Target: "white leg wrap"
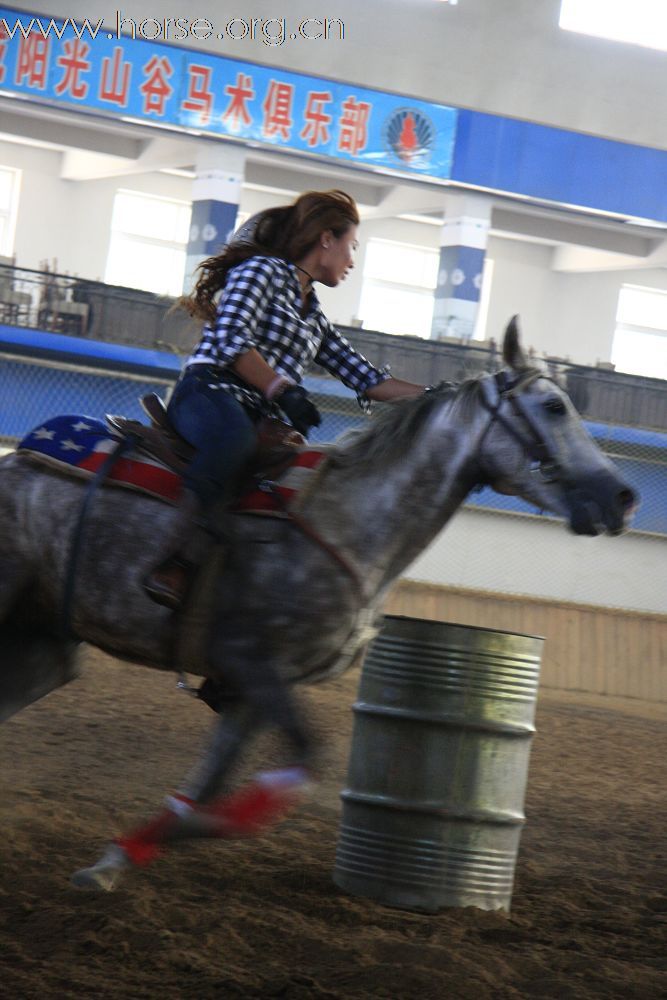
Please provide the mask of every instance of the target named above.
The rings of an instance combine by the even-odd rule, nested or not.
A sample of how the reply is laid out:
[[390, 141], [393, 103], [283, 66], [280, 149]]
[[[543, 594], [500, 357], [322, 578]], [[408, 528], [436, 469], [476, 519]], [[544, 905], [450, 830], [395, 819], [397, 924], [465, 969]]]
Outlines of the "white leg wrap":
[[260, 772], [256, 776], [257, 783], [264, 786], [277, 789], [284, 789], [307, 790], [312, 783], [312, 780], [307, 770], [303, 767], [296, 766], [292, 767]]
[[102, 857], [96, 864], [88, 868], [77, 871], [70, 877], [71, 884], [78, 888], [97, 891], [113, 891], [117, 886], [124, 871], [132, 865], [123, 848], [111, 843]]

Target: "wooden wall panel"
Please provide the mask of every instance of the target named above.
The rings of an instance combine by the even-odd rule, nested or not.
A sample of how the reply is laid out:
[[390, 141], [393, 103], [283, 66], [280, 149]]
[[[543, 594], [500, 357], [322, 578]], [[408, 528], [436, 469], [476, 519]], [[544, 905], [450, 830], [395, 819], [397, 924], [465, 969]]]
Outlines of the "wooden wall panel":
[[667, 617], [659, 615], [550, 601], [542, 599], [444, 587], [405, 580], [399, 583], [387, 602], [386, 613], [543, 636], [545, 640], [541, 677], [542, 686], [667, 702]]

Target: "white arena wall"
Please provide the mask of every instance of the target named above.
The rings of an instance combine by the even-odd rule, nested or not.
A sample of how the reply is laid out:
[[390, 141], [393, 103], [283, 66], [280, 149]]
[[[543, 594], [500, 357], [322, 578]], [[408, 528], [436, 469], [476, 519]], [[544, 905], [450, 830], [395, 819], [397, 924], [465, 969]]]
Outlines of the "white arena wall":
[[635, 612], [480, 590], [440, 586], [403, 579], [390, 596], [385, 609], [388, 613], [537, 636], [545, 638], [539, 684], [546, 687], [667, 703], [667, 626], [664, 615]]
[[420, 558], [407, 569], [385, 608], [390, 613], [543, 636], [545, 640], [541, 677], [542, 686], [667, 702], [667, 537], [634, 532], [618, 537], [580, 538], [569, 533], [561, 522], [540, 517], [520, 516], [463, 508]]
[[562, 522], [542, 517], [506, 514], [463, 508], [418, 559], [408, 569], [386, 605], [390, 613], [543, 636], [545, 640], [541, 677], [543, 686], [667, 702], [667, 537], [634, 531], [619, 537], [580, 538], [568, 532]]
[[436, 585], [535, 597], [602, 607], [667, 614], [667, 537], [633, 532], [616, 538], [605, 536], [594, 538], [575, 536], [567, 530], [562, 522], [538, 516], [518, 515], [466, 508], [460, 512], [423, 554], [404, 574], [407, 579]]

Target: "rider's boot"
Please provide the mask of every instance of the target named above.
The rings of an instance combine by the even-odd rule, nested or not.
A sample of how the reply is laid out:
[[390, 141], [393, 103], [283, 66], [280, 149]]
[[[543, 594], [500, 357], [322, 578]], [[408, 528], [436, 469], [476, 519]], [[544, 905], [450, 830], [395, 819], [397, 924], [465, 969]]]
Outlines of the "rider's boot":
[[169, 548], [159, 563], [152, 569], [144, 580], [144, 588], [148, 595], [157, 603], [176, 611], [181, 607], [194, 576], [195, 571], [203, 556], [206, 521], [200, 498], [191, 490], [186, 488], [183, 491], [176, 509], [176, 519], [172, 533], [169, 539]]

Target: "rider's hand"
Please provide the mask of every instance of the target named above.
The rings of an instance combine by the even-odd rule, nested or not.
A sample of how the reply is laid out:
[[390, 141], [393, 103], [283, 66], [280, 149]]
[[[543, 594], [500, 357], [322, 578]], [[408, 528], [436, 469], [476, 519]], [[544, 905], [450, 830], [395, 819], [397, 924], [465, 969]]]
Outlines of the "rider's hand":
[[310, 399], [308, 393], [302, 385], [288, 385], [280, 394], [276, 400], [277, 405], [281, 408], [294, 428], [306, 437], [311, 428], [321, 424], [321, 417], [317, 409]]

